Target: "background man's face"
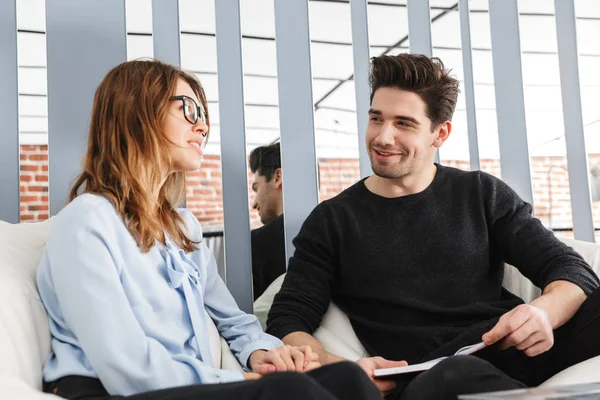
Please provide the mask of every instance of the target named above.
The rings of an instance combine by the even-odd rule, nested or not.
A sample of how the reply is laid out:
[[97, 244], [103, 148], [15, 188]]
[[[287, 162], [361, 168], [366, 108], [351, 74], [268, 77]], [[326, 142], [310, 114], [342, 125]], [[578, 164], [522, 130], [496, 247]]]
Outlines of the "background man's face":
[[281, 188], [281, 169], [277, 169], [270, 181], [267, 181], [265, 177], [258, 172], [254, 174], [254, 181], [251, 187], [256, 194], [256, 196], [252, 207], [257, 210], [263, 224], [268, 224], [277, 218], [283, 211]]
[[366, 144], [372, 168], [375, 174], [383, 178], [397, 179], [418, 171], [424, 166], [433, 162], [436, 148], [432, 145], [437, 134], [432, 131], [431, 122], [426, 113], [426, 104], [417, 94], [395, 88], [384, 87], [377, 90], [374, 95], [369, 114], [369, 121], [366, 134]]

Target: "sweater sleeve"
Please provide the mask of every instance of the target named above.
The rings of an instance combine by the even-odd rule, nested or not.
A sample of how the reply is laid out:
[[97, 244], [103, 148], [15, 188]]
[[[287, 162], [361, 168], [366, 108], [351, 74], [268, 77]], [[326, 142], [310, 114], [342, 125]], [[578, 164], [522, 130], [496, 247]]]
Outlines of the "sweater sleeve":
[[267, 332], [277, 337], [282, 338], [291, 333], [300, 331], [312, 334], [318, 327], [329, 305], [331, 294], [331, 287], [335, 269], [336, 261], [333, 236], [333, 226], [334, 222], [327, 210], [327, 202], [318, 205], [310, 214], [303, 224], [298, 235], [293, 241], [295, 251], [289, 262], [288, 271], [281, 288], [280, 292], [276, 295], [267, 320]]
[[492, 250], [504, 261], [518, 268], [521, 273], [542, 289], [552, 282], [558, 280], [566, 280], [579, 286], [588, 295], [600, 286], [598, 278], [589, 266], [578, 253], [555, 237], [554, 233], [543, 226], [539, 219], [532, 217], [532, 206], [524, 201], [504, 182], [488, 174], [481, 173], [481, 178], [483, 201], [486, 208]]

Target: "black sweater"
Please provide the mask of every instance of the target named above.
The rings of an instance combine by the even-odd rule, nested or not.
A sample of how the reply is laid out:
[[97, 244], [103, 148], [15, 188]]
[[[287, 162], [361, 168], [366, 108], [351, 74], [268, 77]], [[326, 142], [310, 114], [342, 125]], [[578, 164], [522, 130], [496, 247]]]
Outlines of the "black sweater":
[[252, 262], [253, 284], [253, 288], [254, 300], [261, 296], [271, 283], [278, 277], [286, 272], [285, 240], [284, 237], [284, 218], [282, 214], [270, 223], [261, 227], [251, 231]]
[[289, 263], [287, 276], [269, 314], [267, 331], [281, 338], [296, 330], [313, 334], [332, 300], [347, 314], [358, 337], [369, 354], [414, 363], [452, 353], [462, 346], [480, 342], [482, 334], [492, 327], [501, 315], [524, 301], [502, 288], [503, 261], [514, 265], [537, 286], [543, 288], [553, 280], [565, 280], [578, 284], [588, 295], [599, 286], [599, 280], [580, 255], [560, 241], [536, 219], [531, 216], [532, 208], [501, 180], [480, 171], [468, 172], [437, 165], [437, 172], [431, 185], [421, 193], [395, 198], [384, 198], [369, 191], [362, 180], [335, 197], [318, 205], [308, 217], [294, 241], [295, 252]]

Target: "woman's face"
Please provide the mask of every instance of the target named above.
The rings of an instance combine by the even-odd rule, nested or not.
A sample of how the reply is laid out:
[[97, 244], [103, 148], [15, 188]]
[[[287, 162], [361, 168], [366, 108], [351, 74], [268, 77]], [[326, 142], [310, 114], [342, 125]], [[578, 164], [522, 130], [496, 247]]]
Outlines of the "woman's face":
[[[202, 104], [192, 89], [183, 79], [179, 79], [177, 85], [175, 96], [187, 96], [186, 100], [171, 100], [164, 122], [164, 132], [169, 142], [169, 149], [173, 162], [173, 168], [172, 172], [182, 172], [200, 169], [205, 143], [207, 139], [208, 127], [204, 121], [202, 115], [203, 111], [198, 111], [198, 117], [194, 124], [191, 114], [196, 104], [202, 110]], [[195, 104], [191, 103], [190, 98]]]

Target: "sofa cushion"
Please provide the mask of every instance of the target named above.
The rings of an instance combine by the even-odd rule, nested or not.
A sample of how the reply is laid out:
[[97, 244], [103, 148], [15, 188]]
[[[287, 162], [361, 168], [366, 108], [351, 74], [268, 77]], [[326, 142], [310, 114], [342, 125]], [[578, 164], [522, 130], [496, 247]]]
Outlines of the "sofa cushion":
[[41, 389], [41, 377], [42, 367], [50, 352], [50, 337], [47, 316], [38, 294], [36, 284], [36, 270], [44, 248], [47, 235], [51, 224], [51, 219], [45, 222], [30, 224], [9, 224], [0, 220], [0, 361], [0, 375], [12, 375], [32, 388]]
[[1, 399], [20, 400], [60, 400], [61, 398], [55, 395], [43, 393], [39, 390], [28, 385], [26, 383], [14, 376], [0, 374]]
[[[357, 360], [368, 355], [366, 351], [354, 333], [352, 326], [347, 315], [340, 310], [334, 303], [331, 303], [327, 311], [323, 316], [320, 327], [315, 331], [314, 336], [329, 352], [353, 361]], [[283, 274], [270, 284], [263, 294], [254, 302], [254, 311], [264, 330], [266, 327], [266, 322], [271, 305], [275, 296], [279, 291], [286, 275]]]

